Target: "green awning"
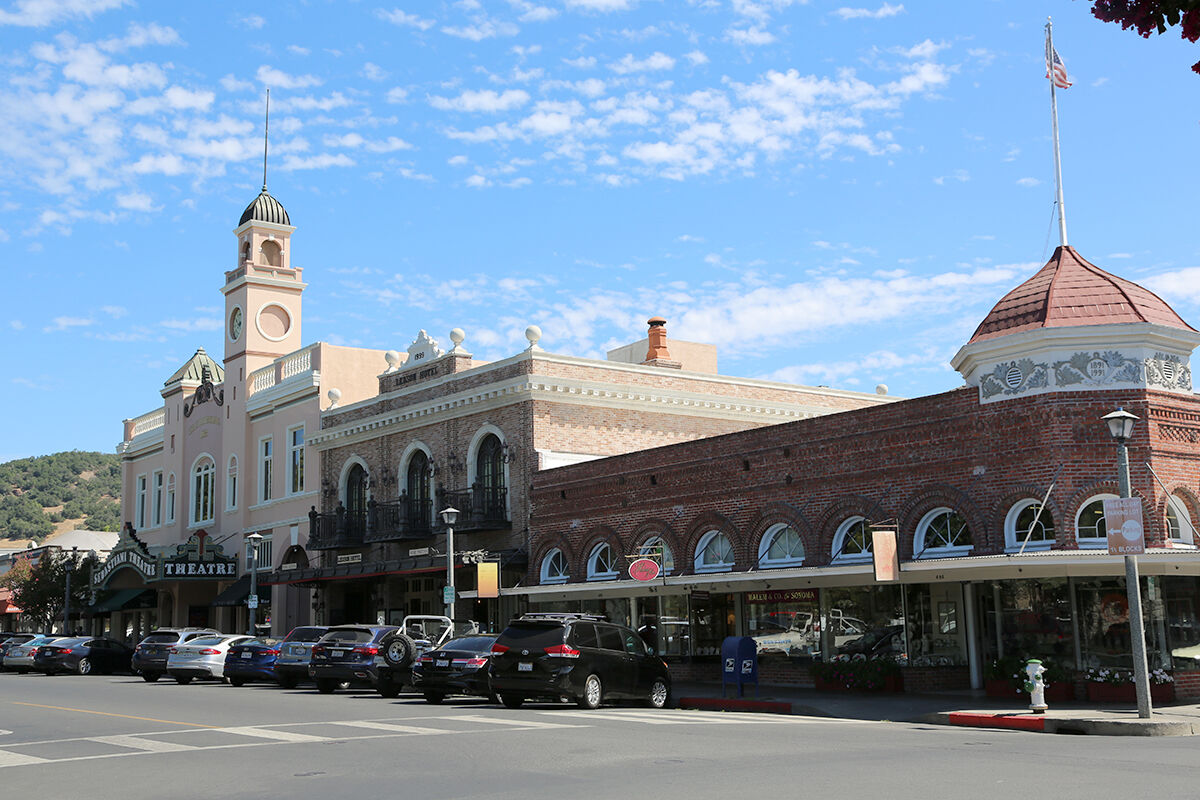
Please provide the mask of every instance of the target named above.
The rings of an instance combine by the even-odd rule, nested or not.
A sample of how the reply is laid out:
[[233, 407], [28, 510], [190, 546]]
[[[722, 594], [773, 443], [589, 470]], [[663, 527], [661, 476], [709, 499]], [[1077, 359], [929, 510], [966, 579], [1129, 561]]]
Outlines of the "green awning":
[[152, 608], [156, 605], [157, 593], [155, 589], [134, 588], [117, 590], [107, 598], [97, 603], [91, 610], [93, 614], [104, 614], [126, 609], [133, 609]]

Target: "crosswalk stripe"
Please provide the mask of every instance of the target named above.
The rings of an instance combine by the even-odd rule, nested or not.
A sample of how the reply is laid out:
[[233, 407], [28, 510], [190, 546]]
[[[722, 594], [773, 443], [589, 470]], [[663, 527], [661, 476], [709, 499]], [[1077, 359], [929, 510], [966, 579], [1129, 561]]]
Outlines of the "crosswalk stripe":
[[10, 751], [0, 750], [0, 767], [45, 763], [52, 760], [43, 758], [16, 753]]
[[242, 727], [228, 727], [216, 729], [220, 732], [295, 743], [329, 741], [328, 737], [319, 736], [252, 726], [244, 726]]
[[461, 720], [477, 723], [486, 723], [511, 726], [522, 728], [549, 729], [583, 727], [578, 725], [538, 722], [526, 719], [515, 719], [493, 718], [471, 715], [462, 715], [464, 716], [447, 717], [443, 719]]
[[150, 752], [174, 752], [201, 749], [195, 746], [166, 741], [143, 738], [129, 735], [110, 735], [112, 736], [91, 737], [91, 741]]
[[370, 721], [339, 721], [327, 723], [335, 725], [407, 734], [441, 734], [454, 733], [455, 731], [444, 729], [431, 728]]

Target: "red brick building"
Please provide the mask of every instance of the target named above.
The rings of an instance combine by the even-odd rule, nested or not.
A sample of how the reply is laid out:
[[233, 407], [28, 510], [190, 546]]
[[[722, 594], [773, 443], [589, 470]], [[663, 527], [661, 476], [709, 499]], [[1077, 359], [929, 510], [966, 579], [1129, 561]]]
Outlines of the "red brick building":
[[[1121, 557], [1108, 555], [1102, 500], [1117, 493], [1116, 447], [1101, 417], [1121, 407], [1140, 417], [1129, 444], [1133, 495], [1142, 501], [1148, 551], [1141, 559], [1151, 668], [1189, 670], [1200, 660], [1200, 560], [1193, 520], [1200, 520], [1200, 401], [1191, 390], [1190, 355], [1200, 336], [1153, 293], [1098, 269], [1064, 246], [1037, 274], [1001, 299], [953, 361], [968, 385], [950, 392], [660, 447], [535, 473], [531, 495], [534, 512], [527, 587], [514, 589], [539, 609], [603, 611], [634, 624], [663, 651], [713, 680], [720, 674], [711, 660], [725, 635], [752, 635], [765, 657], [766, 680], [808, 683], [807, 664], [841, 655], [894, 658], [905, 665], [908, 687], [981, 685], [992, 661], [1002, 656], [1046, 657], [1067, 668], [1127, 667], [1132, 663]], [[877, 583], [871, 561], [871, 525], [895, 526], [901, 566], [899, 582]], [[647, 583], [628, 578], [628, 558], [660, 553], [665, 575]], [[597, 572], [597, 561], [620, 563], [621, 569]]]

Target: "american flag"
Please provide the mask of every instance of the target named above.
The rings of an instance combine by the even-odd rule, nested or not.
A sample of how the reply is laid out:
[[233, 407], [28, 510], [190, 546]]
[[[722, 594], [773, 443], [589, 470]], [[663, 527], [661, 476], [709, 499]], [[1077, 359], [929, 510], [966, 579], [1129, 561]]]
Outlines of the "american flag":
[[1046, 60], [1047, 72], [1046, 77], [1052, 80], [1055, 87], [1065, 89], [1070, 87], [1072, 83], [1068, 78], [1066, 67], [1048, 38], [1047, 37], [1046, 49]]

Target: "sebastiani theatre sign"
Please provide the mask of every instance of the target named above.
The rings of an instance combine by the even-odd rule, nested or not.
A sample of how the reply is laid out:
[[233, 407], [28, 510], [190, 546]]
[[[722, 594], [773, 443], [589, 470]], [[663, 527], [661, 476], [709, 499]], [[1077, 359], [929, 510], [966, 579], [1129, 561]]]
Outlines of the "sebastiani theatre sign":
[[203, 530], [190, 537], [186, 543], [176, 546], [176, 554], [163, 557], [161, 562], [160, 579], [166, 580], [189, 579], [225, 579], [237, 577], [237, 555], [225, 555], [220, 544], [206, 543], [207, 535]]

